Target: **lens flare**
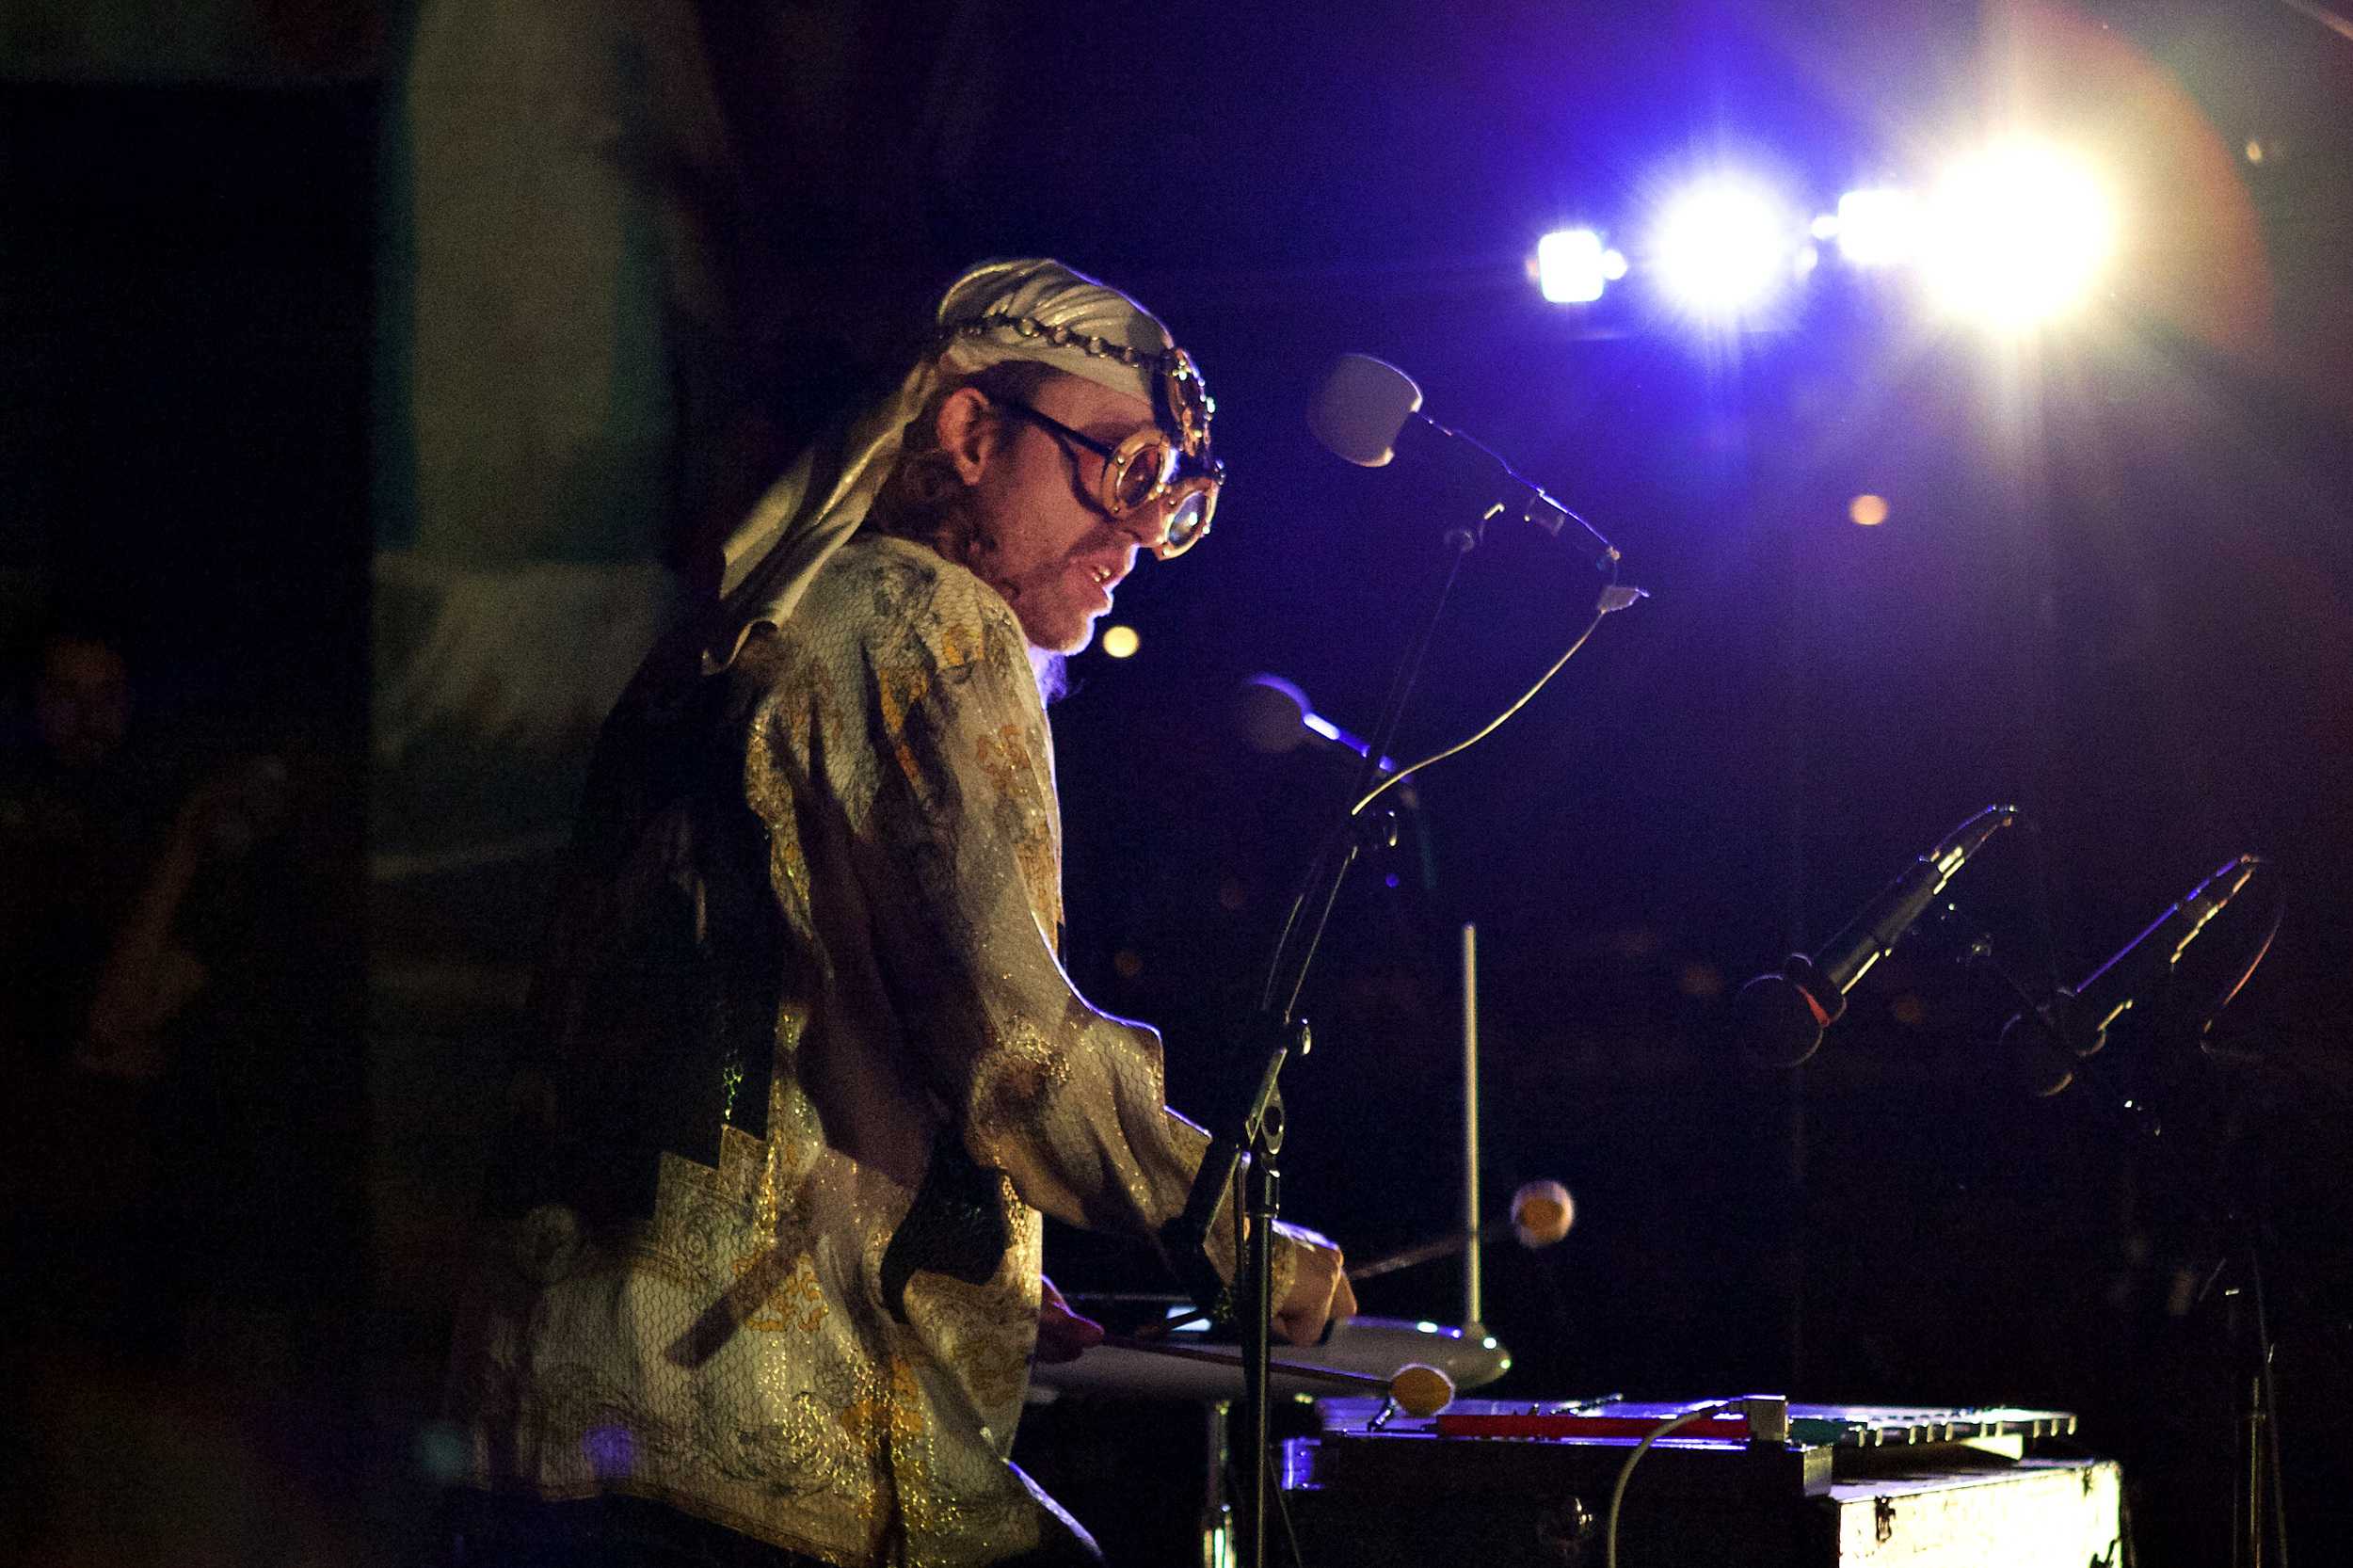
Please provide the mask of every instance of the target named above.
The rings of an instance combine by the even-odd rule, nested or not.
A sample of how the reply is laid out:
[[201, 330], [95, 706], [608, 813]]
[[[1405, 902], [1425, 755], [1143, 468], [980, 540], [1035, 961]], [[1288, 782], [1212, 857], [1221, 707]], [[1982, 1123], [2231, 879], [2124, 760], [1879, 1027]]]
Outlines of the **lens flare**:
[[1584, 303], [1600, 299], [1609, 279], [1608, 252], [1598, 232], [1588, 228], [1548, 232], [1539, 240], [1537, 249], [1538, 280], [1544, 298], [1554, 303]]
[[2001, 144], [1962, 159], [1948, 170], [1929, 201], [1922, 260], [1931, 296], [1943, 309], [2001, 329], [2023, 330], [2053, 320], [2088, 299], [2115, 249], [2116, 216], [2108, 187], [2082, 158], [2059, 147], [2024, 140]]
[[1653, 239], [1653, 255], [1661, 288], [1670, 299], [1697, 316], [1719, 320], [1732, 319], [1761, 305], [1793, 280], [1797, 243], [1793, 222], [1783, 205], [1756, 183], [1721, 176], [1695, 184], [1665, 205]]

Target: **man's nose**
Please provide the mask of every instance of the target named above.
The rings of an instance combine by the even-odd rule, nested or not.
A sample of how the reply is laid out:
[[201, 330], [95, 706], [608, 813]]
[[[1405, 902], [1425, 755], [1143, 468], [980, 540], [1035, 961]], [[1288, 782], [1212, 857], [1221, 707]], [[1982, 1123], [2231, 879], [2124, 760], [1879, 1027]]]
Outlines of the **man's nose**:
[[1161, 498], [1129, 508], [1114, 520], [1123, 532], [1127, 533], [1144, 550], [1156, 552], [1166, 544], [1173, 505], [1169, 498]]

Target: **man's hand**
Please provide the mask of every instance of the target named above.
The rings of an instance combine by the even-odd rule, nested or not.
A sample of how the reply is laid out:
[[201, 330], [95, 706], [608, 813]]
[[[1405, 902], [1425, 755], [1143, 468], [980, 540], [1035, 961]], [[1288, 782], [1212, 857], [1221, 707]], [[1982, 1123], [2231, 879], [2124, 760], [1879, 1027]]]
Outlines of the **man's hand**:
[[1106, 1334], [1101, 1324], [1074, 1312], [1051, 1280], [1041, 1276], [1041, 1296], [1032, 1360], [1039, 1363], [1064, 1363], [1078, 1359], [1085, 1351], [1102, 1343]]
[[1346, 1320], [1356, 1314], [1356, 1301], [1344, 1271], [1344, 1258], [1338, 1247], [1327, 1239], [1303, 1227], [1278, 1223], [1278, 1231], [1289, 1238], [1295, 1262], [1289, 1290], [1274, 1309], [1273, 1327], [1278, 1337], [1296, 1346], [1320, 1342], [1329, 1325]]

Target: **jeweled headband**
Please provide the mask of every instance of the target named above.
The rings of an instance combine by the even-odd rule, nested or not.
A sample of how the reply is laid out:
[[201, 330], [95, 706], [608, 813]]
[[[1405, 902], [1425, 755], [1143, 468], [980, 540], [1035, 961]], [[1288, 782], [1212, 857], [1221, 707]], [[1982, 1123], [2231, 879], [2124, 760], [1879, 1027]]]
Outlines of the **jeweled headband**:
[[1174, 346], [1151, 353], [1064, 325], [1048, 325], [1032, 316], [999, 311], [942, 327], [942, 341], [1003, 332], [1097, 358], [1107, 358], [1156, 376], [1161, 408], [1159, 412], [1165, 416], [1186, 455], [1198, 460], [1208, 456], [1210, 422], [1216, 409], [1199, 371], [1185, 350]]

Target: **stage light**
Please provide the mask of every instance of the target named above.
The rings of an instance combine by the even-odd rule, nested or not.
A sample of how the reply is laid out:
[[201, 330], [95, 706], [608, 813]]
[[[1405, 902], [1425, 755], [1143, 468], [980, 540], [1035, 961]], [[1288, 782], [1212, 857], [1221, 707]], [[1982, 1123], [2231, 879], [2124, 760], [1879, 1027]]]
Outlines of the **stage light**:
[[1113, 659], [1126, 659], [1135, 654], [1140, 647], [1140, 636], [1133, 628], [1123, 623], [1117, 623], [1106, 628], [1102, 635], [1100, 645], [1104, 654]]
[[1796, 248], [1795, 224], [1778, 201], [1757, 184], [1732, 178], [1714, 178], [1692, 186], [1665, 205], [1653, 236], [1652, 250], [1662, 291], [1676, 304], [1701, 317], [1726, 321], [1760, 305], [1793, 278]]
[[2051, 320], [2088, 297], [2115, 248], [2115, 211], [2107, 189], [2087, 163], [2061, 148], [2019, 140], [1986, 150], [1953, 165], [1929, 200], [1922, 257], [1930, 292], [1945, 309], [2000, 328], [2022, 329]]
[[1841, 257], [1850, 265], [1866, 268], [1885, 266], [1908, 261], [1917, 253], [1921, 236], [1922, 215], [1919, 200], [1911, 192], [1886, 186], [1850, 191], [1839, 197], [1835, 217], [1828, 225], [1838, 245]]
[[1543, 297], [1556, 303], [1583, 303], [1600, 299], [1607, 283], [1625, 276], [1625, 260], [1621, 254], [1606, 248], [1599, 233], [1587, 228], [1545, 233], [1539, 241], [1537, 250], [1537, 275]]

